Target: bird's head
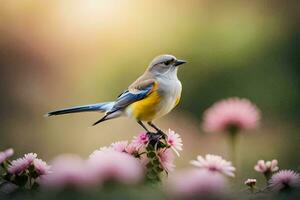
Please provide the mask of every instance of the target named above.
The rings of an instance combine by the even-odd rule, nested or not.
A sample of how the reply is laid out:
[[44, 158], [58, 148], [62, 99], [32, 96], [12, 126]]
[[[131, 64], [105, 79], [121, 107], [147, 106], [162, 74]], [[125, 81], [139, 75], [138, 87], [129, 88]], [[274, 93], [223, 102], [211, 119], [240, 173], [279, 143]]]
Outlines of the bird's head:
[[177, 73], [177, 68], [178, 66], [186, 63], [186, 61], [177, 59], [175, 56], [171, 55], [162, 55], [155, 57], [149, 65], [148, 70], [150, 72], [156, 75], [164, 75], [168, 76], [174, 74], [176, 75]]

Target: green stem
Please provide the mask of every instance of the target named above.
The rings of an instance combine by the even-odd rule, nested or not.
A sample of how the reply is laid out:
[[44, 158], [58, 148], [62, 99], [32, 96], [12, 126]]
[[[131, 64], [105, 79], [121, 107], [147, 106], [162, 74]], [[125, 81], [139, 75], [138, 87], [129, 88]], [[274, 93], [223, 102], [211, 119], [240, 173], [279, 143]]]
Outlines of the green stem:
[[266, 185], [268, 185], [268, 183], [272, 175], [271, 171], [268, 171], [264, 173], [264, 174], [266, 181]]
[[237, 157], [236, 153], [237, 154], [236, 150], [237, 142], [237, 138], [238, 130], [236, 129], [230, 129], [229, 132], [229, 138], [230, 136], [229, 141], [230, 139], [231, 153], [230, 151], [232, 163], [233, 165], [237, 165]]

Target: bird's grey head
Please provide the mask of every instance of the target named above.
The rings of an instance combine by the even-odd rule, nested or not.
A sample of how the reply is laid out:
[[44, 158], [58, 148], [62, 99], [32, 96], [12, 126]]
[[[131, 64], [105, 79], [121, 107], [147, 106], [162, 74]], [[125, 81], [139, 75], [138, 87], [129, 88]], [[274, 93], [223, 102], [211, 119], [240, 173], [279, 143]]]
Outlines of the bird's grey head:
[[148, 70], [150, 72], [156, 75], [167, 75], [165, 76], [174, 75], [172, 74], [176, 75], [177, 73], [177, 68], [178, 66], [183, 64], [187, 62], [183, 60], [178, 60], [175, 56], [171, 55], [161, 55], [156, 57], [155, 57], [149, 65]]

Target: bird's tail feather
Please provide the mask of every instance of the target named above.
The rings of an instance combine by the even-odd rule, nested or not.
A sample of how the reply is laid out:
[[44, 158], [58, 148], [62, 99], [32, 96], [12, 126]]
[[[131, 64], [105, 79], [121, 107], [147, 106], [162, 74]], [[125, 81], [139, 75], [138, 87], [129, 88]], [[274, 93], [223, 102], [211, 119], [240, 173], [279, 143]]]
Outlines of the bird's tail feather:
[[73, 113], [84, 112], [96, 111], [101, 112], [106, 112], [110, 110], [113, 106], [115, 102], [103, 102], [105, 103], [100, 103], [88, 105], [79, 106], [67, 108], [50, 112], [45, 115], [48, 116], [60, 115]]
[[93, 126], [97, 125], [98, 124], [107, 120], [113, 119], [118, 117], [122, 115], [122, 111], [119, 110], [111, 113], [108, 113], [99, 120], [94, 123]]

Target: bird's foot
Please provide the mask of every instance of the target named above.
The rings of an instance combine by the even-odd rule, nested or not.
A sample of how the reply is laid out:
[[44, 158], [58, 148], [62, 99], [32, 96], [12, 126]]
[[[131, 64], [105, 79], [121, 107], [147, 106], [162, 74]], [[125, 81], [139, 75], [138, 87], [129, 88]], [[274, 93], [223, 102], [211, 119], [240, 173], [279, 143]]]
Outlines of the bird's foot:
[[157, 132], [157, 134], [161, 136], [160, 138], [165, 139], [166, 137], [166, 132], [165, 134], [162, 130], [158, 129]]
[[[160, 131], [154, 132], [147, 132], [147, 133], [149, 140], [149, 144], [156, 148], [163, 147], [165, 147], [166, 143], [166, 135], [165, 133], [159, 130]], [[162, 138], [165, 142], [162, 142], [161, 140]]]
[[147, 132], [147, 136], [148, 136], [150, 142], [156, 142], [154, 143], [158, 142], [161, 138], [161, 134], [160, 134], [153, 132]]

